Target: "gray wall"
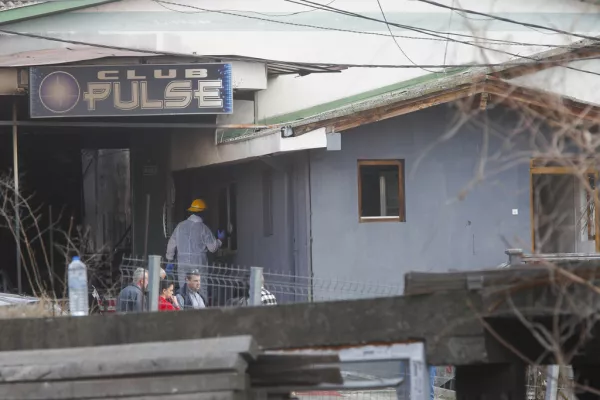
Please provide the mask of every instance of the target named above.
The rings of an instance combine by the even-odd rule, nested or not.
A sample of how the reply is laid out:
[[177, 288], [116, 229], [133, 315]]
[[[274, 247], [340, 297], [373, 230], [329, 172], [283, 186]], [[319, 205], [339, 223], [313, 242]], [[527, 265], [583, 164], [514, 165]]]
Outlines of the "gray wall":
[[[185, 217], [184, 210], [194, 198], [205, 198], [208, 206], [206, 220], [212, 230], [225, 227], [217, 227], [219, 203], [218, 196], [220, 187], [235, 181], [237, 188], [237, 214], [238, 250], [232, 257], [224, 258], [229, 262], [244, 266], [261, 266], [267, 271], [307, 275], [309, 254], [307, 232], [307, 179], [308, 173], [306, 152], [284, 157], [270, 157], [262, 161], [253, 161], [241, 164], [225, 166], [216, 166], [178, 172], [174, 173], [177, 190], [176, 201], [176, 223]], [[273, 235], [265, 236], [263, 230], [263, 206], [262, 173], [270, 168], [272, 172], [273, 188]]]
[[[184, 201], [178, 188], [178, 207], [182, 208], [196, 196], [206, 197], [214, 213], [219, 185], [232, 181], [237, 183], [238, 249], [232, 261], [238, 264], [263, 266], [266, 270], [310, 276], [311, 268], [316, 277], [398, 284], [402, 285], [404, 273], [411, 271], [445, 271], [495, 267], [506, 260], [505, 249], [512, 246], [530, 250], [529, 142], [532, 138], [525, 129], [512, 137], [519, 122], [511, 112], [504, 110], [489, 111], [461, 128], [448, 140], [441, 140], [456, 123], [456, 110], [448, 106], [441, 106], [358, 128], [342, 134], [342, 151], [315, 150], [227, 166], [210, 167], [178, 173], [178, 185], [188, 187]], [[357, 163], [358, 159], [404, 159], [405, 166], [406, 222], [381, 222], [359, 223], [358, 210]], [[264, 237], [262, 225], [262, 171], [273, 166], [273, 236]], [[482, 154], [485, 134], [489, 140], [483, 179], [478, 183], [473, 182]], [[487, 118], [484, 130], [481, 118]], [[518, 215], [512, 215], [512, 209], [518, 209]], [[209, 224], [217, 218], [208, 216]], [[312, 234], [312, 252], [309, 246]]]
[[[409, 271], [446, 271], [450, 269], [471, 269], [495, 266], [507, 260], [504, 251], [509, 245], [530, 249], [530, 231], [529, 168], [527, 155], [516, 165], [507, 169], [505, 158], [526, 147], [514, 148], [515, 142], [507, 138], [517, 123], [512, 114], [504, 110], [490, 111], [486, 115], [497, 130], [489, 135], [490, 143], [483, 181], [468, 189], [482, 153], [483, 127], [474, 123], [463, 127], [448, 141], [441, 140], [456, 121], [456, 111], [448, 106], [441, 106], [354, 129], [342, 134], [342, 151], [315, 150], [311, 152], [312, 227], [313, 239], [312, 257], [315, 276], [386, 282], [402, 282], [404, 274]], [[358, 159], [405, 159], [406, 222], [358, 222], [357, 163]], [[512, 215], [512, 209], [518, 209], [518, 215]], [[521, 131], [525, 140], [528, 133]]]

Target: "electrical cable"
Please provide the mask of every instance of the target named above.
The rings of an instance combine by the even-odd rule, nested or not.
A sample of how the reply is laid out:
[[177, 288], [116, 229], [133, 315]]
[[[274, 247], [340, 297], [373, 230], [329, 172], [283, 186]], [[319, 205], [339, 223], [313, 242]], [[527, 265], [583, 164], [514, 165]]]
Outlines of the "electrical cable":
[[[208, 9], [196, 6], [164, 0], [151, 0], [160, 4], [166, 4], [198, 10], [203, 13], [215, 13], [245, 18], [291, 26], [317, 29], [329, 31], [336, 31], [349, 33], [371, 35], [389, 37], [389, 35], [375, 32], [351, 30], [349, 29], [337, 28], [285, 21], [271, 19], [251, 16], [237, 13], [234, 11]], [[500, 39], [486, 38], [470, 35], [456, 33], [442, 32], [451, 35], [471, 38], [486, 43], [502, 45], [529, 46], [554, 48], [561, 47], [568, 47], [568, 45], [557, 45], [521, 42]], [[418, 40], [441, 41], [446, 41], [447, 38], [439, 39], [428, 37], [419, 37], [400, 35], [394, 35], [395, 37], [400, 38]], [[175, 12], [186, 13], [179, 10], [171, 10]], [[311, 6], [314, 10], [319, 8]], [[307, 5], [300, 3], [296, 3], [305, 6]], [[329, 6], [317, 3], [315, 3], [324, 6]], [[431, 32], [441, 32], [432, 30]]]
[[[413, 65], [417, 65], [406, 53], [402, 48], [395, 37], [388, 23], [387, 24], [387, 19], [384, 11], [380, 2], [380, 0], [376, 0], [382, 15], [386, 23], [386, 26], [390, 34], [390, 36], [393, 40], [395, 44], [400, 51], [408, 61], [412, 63]], [[427, 72], [434, 73], [436, 73], [436, 71], [428, 70], [430, 69], [420, 68], [423, 70]]]
[[[534, 65], [557, 64], [557, 61], [549, 60], [534, 60], [530, 62], [523, 61], [498, 63], [476, 63], [454, 64], [447, 65], [439, 64], [355, 64], [291, 62], [269, 59], [264, 59], [239, 56], [240, 59], [256, 62], [260, 62], [277, 64], [278, 63], [292, 65], [299, 68], [303, 67], [342, 68], [395, 68], [399, 69], [424, 68], [461, 68], [486, 67], [490, 68], [495, 67], [528, 66]], [[15, 31], [0, 29], [0, 33], [70, 44], [101, 48], [114, 50], [143, 53], [154, 55], [163, 55], [179, 57], [192, 57], [200, 59], [205, 58], [216, 60], [231, 58], [235, 60], [236, 56], [205, 56], [194, 54], [164, 51], [109, 45], [98, 43], [79, 41]], [[577, 60], [593, 60], [600, 59], [600, 56], [593, 56], [579, 59]], [[575, 69], [580, 71], [600, 76], [600, 72]], [[338, 72], [336, 71], [324, 71], [327, 72]]]
[[[449, 40], [446, 40], [444, 52], [443, 63], [446, 64], [447, 58], [448, 49], [449, 45]], [[452, 22], [453, 12], [450, 12], [450, 14], [448, 22], [448, 33], [450, 30]], [[447, 35], [448, 39], [450, 38], [449, 34]], [[454, 2], [451, 4], [454, 4], [455, 0], [451, 0]]]
[[[434, 34], [443, 34], [474, 39], [484, 41], [498, 41], [498, 43], [513, 44], [518, 44], [516, 43], [525, 44], [522, 42], [506, 41], [506, 40], [486, 38], [472, 35], [441, 31], [415, 27], [413, 26], [389, 22], [390, 25], [409, 30], [438, 37], [440, 36]], [[283, 0], [287, 2], [306, 6], [309, 5], [317, 9], [336, 13], [344, 15], [368, 20], [385, 24], [385, 21], [360, 14], [325, 5], [311, 1], [303, 0]], [[529, 43], [530, 46], [541, 46], [554, 48], [557, 47], [569, 47], [562, 45], [550, 45]], [[165, 1], [163, 0], [153, 0], [156, 1]], [[460, 43], [470, 43], [468, 42], [459, 42]]]
[[[235, 12], [250, 13], [267, 17], [285, 17], [298, 15], [312, 12], [317, 11], [314, 9], [308, 10], [289, 13], [281, 14], [271, 14], [265, 13], [249, 10], [233, 10], [223, 9], [218, 11]], [[173, 9], [166, 6], [159, 1], [156, 1], [160, 6], [170, 11], [186, 14], [196, 14], [209, 13], [214, 12], [211, 10], [203, 11], [197, 10], [199, 11], [189, 11], [189, 12]], [[332, 5], [336, 0], [332, 0], [325, 5]], [[181, 6], [187, 6], [186, 4]]]
[[[444, 38], [453, 42], [461, 43], [482, 49], [533, 61], [539, 61], [534, 58], [502, 50], [486, 47], [475, 43], [467, 42], [455, 39], [446, 38], [429, 30], [385, 21], [360, 14], [355, 13], [329, 6], [322, 5], [309, 0], [284, 0], [284, 1], [297, 4], [309, 4], [316, 8], [340, 14], [377, 22], [413, 31], [424, 33], [436, 37]], [[598, 73], [587, 70], [569, 66], [561, 65], [563, 67], [572, 70], [596, 75]], [[428, 0], [417, 0], [420, 1], [430, 1]]]
[[467, 9], [450, 6], [431, 0], [416, 0], [418, 1], [438, 7], [461, 12], [468, 14], [481, 16], [508, 23], [519, 25], [530, 28], [535, 28], [563, 34], [580, 38], [591, 40], [596, 42], [600, 40], [600, 38], [592, 36], [575, 33], [556, 28], [525, 22], [514, 20], [509, 18], [501, 17], [490, 14]]

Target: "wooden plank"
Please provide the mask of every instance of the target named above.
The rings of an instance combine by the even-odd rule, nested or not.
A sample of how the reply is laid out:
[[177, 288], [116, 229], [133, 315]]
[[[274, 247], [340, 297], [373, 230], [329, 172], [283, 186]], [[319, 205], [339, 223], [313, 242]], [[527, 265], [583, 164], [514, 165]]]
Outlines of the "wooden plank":
[[557, 109], [565, 115], [569, 115], [591, 121], [600, 122], [600, 108], [566, 98], [559, 95], [538, 90], [525, 88], [501, 81], [490, 81], [486, 86], [486, 91], [503, 98], [506, 100], [511, 100], [536, 106], [546, 109]]
[[[221, 392], [201, 393], [179, 394], [152, 396], [143, 396], [127, 397], [126, 400], [246, 400], [247, 398], [246, 392], [223, 391]], [[121, 398], [114, 397], [116, 398], [92, 398], [89, 400], [122, 400], [125, 398], [119, 397]]]
[[112, 379], [83, 380], [8, 384], [0, 385], [0, 398], [4, 400], [43, 400], [84, 399], [100, 399], [139, 396], [157, 396], [177, 394], [189, 394], [207, 392], [230, 391], [243, 391], [249, 388], [247, 375], [234, 373], [199, 375], [193, 374]]
[[[81, 359], [76, 362], [71, 362], [18, 365], [8, 366], [0, 365], [0, 384], [34, 381], [47, 381], [112, 377], [146, 375], [154, 374], [158, 375], [182, 373], [203, 373], [230, 372], [245, 373], [248, 365], [241, 355], [233, 353], [224, 353], [220, 355], [211, 355], [201, 356], [189, 354], [185, 357], [174, 358], [170, 357], [154, 357], [145, 354], [143, 359], [133, 358], [129, 360], [99, 361], [92, 358]], [[39, 351], [40, 359], [44, 359], [44, 351]]]
[[461, 99], [479, 93], [483, 90], [484, 86], [483, 82], [474, 82], [461, 85], [457, 87], [426, 94], [422, 96], [355, 113], [349, 115], [316, 122], [294, 128], [295, 135], [300, 135], [325, 126], [334, 126], [336, 132], [339, 132], [370, 123], [376, 122], [406, 114], [441, 104]]
[[[191, 355], [196, 355], [197, 357], [227, 353], [240, 354], [248, 359], [254, 358], [258, 353], [258, 348], [251, 336], [232, 336], [190, 340], [177, 340], [169, 341], [168, 344], [161, 342], [140, 343], [132, 344], [60, 349], [49, 349], [45, 350], [42, 358], [39, 351], [10, 351], [0, 352], [0, 365], [5, 366], [36, 364], [76, 363], [85, 360], [93, 360], [100, 363], [111, 363], [117, 361], [124, 361], [163, 358], [187, 358]], [[69, 321], [65, 317], [62, 321]], [[89, 319], [94, 320], [94, 316]]]
[[492, 72], [492, 76], [504, 79], [511, 79], [536, 72], [555, 67], [558, 65], [563, 65], [582, 58], [590, 58], [597, 57], [600, 53], [597, 49], [592, 47], [593, 48], [584, 48], [572, 50], [565, 54], [560, 54], [545, 58], [545, 63], [529, 63], [522, 65], [512, 66], [501, 71]]
[[[427, 343], [427, 360], [436, 365], [461, 365], [474, 362], [491, 362], [489, 355], [476, 349], [458, 353], [446, 344], [448, 338], [464, 336], [483, 336], [484, 329], [473, 313], [473, 307], [480, 310], [481, 300], [479, 295], [459, 291], [421, 296], [410, 296], [305, 304], [282, 305], [275, 307], [216, 308], [178, 313], [148, 313], [96, 316], [73, 318], [19, 319], [5, 321], [0, 326], [0, 351], [63, 348], [166, 341], [239, 335], [251, 335], [263, 349], [283, 349], [322, 346], [342, 346], [363, 345], [367, 343], [392, 343], [423, 340]], [[436, 343], [435, 352], [430, 352], [431, 343]]]
[[566, 278], [556, 272], [555, 266], [559, 266], [563, 270], [586, 279], [600, 278], [600, 261], [590, 261], [562, 263], [554, 261], [548, 263], [516, 265], [510, 268], [443, 273], [431, 273], [411, 272], [405, 275], [405, 295], [411, 295], [426, 294], [444, 291], [468, 291], [469, 282], [474, 283], [480, 281], [482, 287], [497, 290], [517, 285], [527, 287], [540, 286], [552, 281], [556, 282]]
[[360, 126], [411, 113], [442, 104], [462, 99], [482, 92], [485, 87], [483, 83], [471, 83], [433, 94], [397, 103], [373, 110], [369, 110], [336, 120], [331, 124], [336, 132], [340, 132]]

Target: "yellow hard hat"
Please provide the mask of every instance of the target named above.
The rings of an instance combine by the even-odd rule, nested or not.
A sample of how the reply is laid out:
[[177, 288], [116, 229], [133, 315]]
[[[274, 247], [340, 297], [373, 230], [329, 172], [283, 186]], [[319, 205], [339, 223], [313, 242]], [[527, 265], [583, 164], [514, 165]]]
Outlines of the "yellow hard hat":
[[195, 199], [192, 203], [190, 207], [189, 206], [188, 211], [193, 212], [200, 212], [205, 210], [206, 209], [206, 205], [203, 199]]

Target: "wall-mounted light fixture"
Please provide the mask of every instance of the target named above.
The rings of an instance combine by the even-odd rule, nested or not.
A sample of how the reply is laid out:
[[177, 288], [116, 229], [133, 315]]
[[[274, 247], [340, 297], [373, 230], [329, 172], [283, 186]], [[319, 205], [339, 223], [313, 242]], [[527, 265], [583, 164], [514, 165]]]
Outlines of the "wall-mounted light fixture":
[[283, 126], [285, 127], [281, 127], [281, 134], [282, 138], [286, 138], [294, 136], [294, 134], [293, 130], [291, 126]]

